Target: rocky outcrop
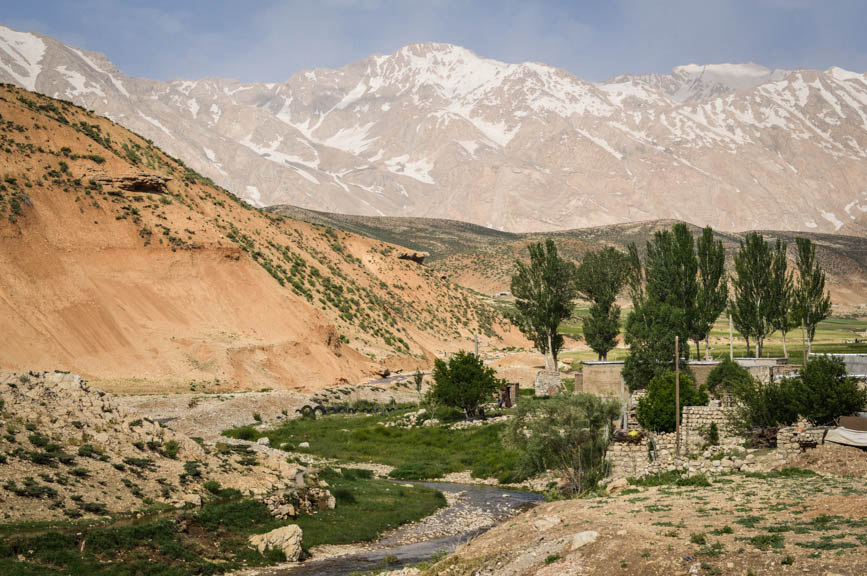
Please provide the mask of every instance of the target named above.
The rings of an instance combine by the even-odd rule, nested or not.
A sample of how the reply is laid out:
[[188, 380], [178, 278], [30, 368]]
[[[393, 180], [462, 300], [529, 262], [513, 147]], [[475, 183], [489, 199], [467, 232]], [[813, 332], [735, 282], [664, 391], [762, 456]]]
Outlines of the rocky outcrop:
[[[27, 373], [0, 373], [0, 426], [5, 432], [0, 439], [0, 506], [11, 520], [40, 520], [99, 515], [140, 509], [146, 499], [174, 506], [199, 505], [208, 493], [201, 484], [209, 479], [223, 486], [261, 497], [275, 490], [293, 490], [297, 467], [285, 462], [285, 456], [253, 451], [250, 446], [221, 444], [213, 448], [203, 445], [155, 420], [138, 416], [119, 406], [113, 396], [92, 387], [77, 375], [64, 372], [31, 372]], [[334, 498], [314, 486], [316, 502]]]
[[156, 194], [163, 194], [167, 193], [166, 184], [172, 179], [159, 175], [142, 172], [137, 173], [113, 176], [102, 174], [91, 179], [107, 188], [115, 187], [125, 191], [134, 192]]
[[417, 264], [421, 265], [425, 262], [423, 261], [431, 255], [427, 252], [421, 251], [413, 251], [405, 250], [397, 252], [397, 259], [411, 261]]
[[288, 525], [271, 531], [265, 534], [255, 535], [248, 537], [249, 544], [257, 549], [260, 553], [264, 553], [266, 549], [275, 549], [283, 551], [287, 561], [295, 562], [300, 559], [302, 551], [301, 545], [302, 535], [302, 531], [300, 527], [296, 525]]

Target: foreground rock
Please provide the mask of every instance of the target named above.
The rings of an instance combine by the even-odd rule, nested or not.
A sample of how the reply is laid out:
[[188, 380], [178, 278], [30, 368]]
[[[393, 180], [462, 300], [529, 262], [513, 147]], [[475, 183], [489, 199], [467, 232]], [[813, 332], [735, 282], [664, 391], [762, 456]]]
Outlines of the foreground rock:
[[[235, 488], [243, 493], [263, 496], [275, 490], [304, 492], [307, 487], [320, 492], [313, 476], [286, 462], [284, 457], [264, 452], [255, 452], [246, 446], [225, 444], [204, 445], [153, 420], [137, 416], [119, 407], [112, 396], [90, 386], [77, 375], [60, 372], [0, 373], [0, 425], [4, 433], [0, 438], [0, 503], [6, 520], [41, 520], [103, 515], [107, 513], [134, 510], [144, 507], [146, 500], [176, 506], [199, 505], [209, 491], [202, 485], [210, 479], [224, 488]], [[317, 493], [317, 500], [332, 497]]]
[[281, 550], [285, 555], [287, 561], [294, 562], [300, 559], [302, 551], [301, 543], [302, 539], [302, 531], [300, 527], [296, 525], [289, 525], [271, 531], [265, 534], [250, 536], [248, 540], [251, 546], [255, 547], [260, 553], [264, 553], [266, 549], [274, 549]]

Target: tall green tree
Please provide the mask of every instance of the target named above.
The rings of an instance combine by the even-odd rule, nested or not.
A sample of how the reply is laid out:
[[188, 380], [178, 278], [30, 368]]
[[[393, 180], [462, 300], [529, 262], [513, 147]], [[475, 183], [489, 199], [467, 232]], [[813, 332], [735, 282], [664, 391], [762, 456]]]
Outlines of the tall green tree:
[[775, 313], [775, 304], [772, 292], [771, 273], [773, 258], [771, 249], [760, 233], [750, 232], [740, 243], [740, 248], [734, 258], [736, 276], [732, 280], [734, 294], [729, 308], [736, 328], [747, 340], [747, 353], [748, 355], [750, 338], [754, 338], [756, 345], [756, 357], [761, 357], [764, 339], [772, 330], [771, 321]]
[[511, 280], [511, 291], [516, 300], [515, 322], [521, 330], [546, 357], [546, 365], [549, 370], [557, 370], [557, 356], [563, 345], [563, 337], [557, 332], [561, 322], [571, 317], [577, 293], [575, 278], [576, 268], [574, 264], [560, 257], [554, 241], [549, 238], [544, 242], [529, 244], [530, 264], [516, 261], [516, 271]]
[[807, 331], [808, 353], [811, 353], [812, 343], [818, 323], [830, 316], [831, 306], [830, 293], [825, 291], [825, 273], [816, 260], [815, 253], [815, 245], [808, 238], [796, 238], [797, 256], [796, 262], [799, 276], [795, 291], [795, 314]]
[[797, 319], [795, 313], [795, 297], [792, 273], [788, 270], [787, 249], [787, 244], [778, 238], [772, 251], [771, 280], [770, 290], [774, 306], [771, 321], [771, 329], [780, 331], [782, 336], [783, 354], [788, 359], [786, 334], [797, 325]]
[[708, 336], [715, 321], [725, 309], [728, 297], [728, 287], [725, 272], [725, 253], [721, 240], [714, 240], [713, 230], [709, 227], [705, 227], [696, 243], [696, 249], [698, 265], [698, 292], [696, 302], [696, 318], [694, 326], [693, 337], [696, 343], [696, 358], [700, 358], [699, 349], [699, 342], [705, 340], [705, 352], [708, 356]]
[[679, 363], [689, 358], [688, 336], [693, 333], [696, 320], [696, 304], [698, 292], [697, 276], [698, 264], [692, 235], [685, 224], [677, 223], [669, 230], [657, 231], [647, 244], [646, 256], [642, 262], [634, 245], [630, 245], [628, 257], [628, 283], [634, 307], [627, 317], [625, 339], [631, 350], [623, 369], [624, 378], [632, 390], [644, 388], [652, 377], [672, 367], [675, 355], [674, 337], [678, 336], [681, 342]]
[[472, 417], [480, 405], [490, 399], [492, 395], [504, 385], [505, 381], [498, 379], [493, 368], [484, 365], [483, 360], [469, 352], [459, 351], [446, 362], [441, 359], [436, 359], [434, 364], [433, 377], [434, 383], [430, 391], [432, 398], [438, 403], [444, 405], [462, 409], [468, 419]]
[[588, 316], [582, 320], [584, 336], [587, 343], [597, 354], [600, 360], [607, 359], [608, 352], [615, 347], [620, 328], [620, 308], [615, 302], [617, 296], [623, 288], [627, 278], [628, 268], [627, 256], [612, 247], [607, 247], [600, 250], [588, 253], [578, 267], [576, 275], [576, 287], [583, 297], [591, 302]]

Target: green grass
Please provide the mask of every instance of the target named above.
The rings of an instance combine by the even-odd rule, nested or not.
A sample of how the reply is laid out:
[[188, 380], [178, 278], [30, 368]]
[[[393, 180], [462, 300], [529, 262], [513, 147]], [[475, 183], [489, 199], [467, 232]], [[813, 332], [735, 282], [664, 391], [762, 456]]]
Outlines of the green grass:
[[327, 469], [319, 477], [329, 482], [330, 489], [339, 502], [334, 510], [319, 511], [316, 515], [299, 517], [296, 522], [303, 530], [303, 544], [305, 548], [326, 544], [347, 544], [355, 542], [374, 540], [383, 532], [424, 517], [447, 505], [442, 492], [421, 486], [406, 487], [392, 481], [359, 477], [351, 473], [342, 475]]
[[[197, 574], [214, 574], [249, 566], [269, 565], [280, 559], [271, 554], [263, 556], [246, 544], [250, 534], [266, 532], [286, 523], [273, 519], [262, 502], [242, 498], [238, 491], [223, 490], [208, 501], [199, 512], [177, 512], [136, 520], [116, 518], [107, 524], [90, 524], [78, 522], [43, 524], [43, 533], [27, 535], [27, 526], [17, 525], [18, 533], [9, 527], [0, 532], [0, 574], [15, 576], [64, 573], [109, 576], [143, 575], [182, 576]], [[183, 521], [187, 528], [179, 530], [175, 518]], [[24, 562], [18, 561], [18, 555], [24, 556]]]
[[[517, 472], [519, 453], [503, 448], [500, 436], [505, 424], [494, 424], [462, 430], [450, 430], [437, 427], [421, 428], [386, 427], [377, 424], [387, 417], [360, 415], [332, 415], [316, 419], [306, 418], [289, 420], [274, 429], [262, 432], [246, 427], [226, 431], [223, 435], [250, 440], [267, 435], [272, 446], [279, 447], [285, 443], [294, 448], [303, 441], [308, 441], [311, 447], [297, 450], [347, 462], [364, 461], [385, 464], [395, 467], [391, 477], [410, 480], [441, 477], [448, 473], [470, 470], [476, 478], [494, 477], [503, 482], [517, 482], [525, 479]], [[389, 418], [399, 418], [405, 412], [395, 412]]]
[[[263, 566], [286, 560], [281, 551], [267, 551], [264, 556], [248, 546], [247, 537], [252, 534], [264, 533], [286, 524], [295, 523], [302, 527], [304, 549], [321, 544], [344, 544], [375, 539], [385, 531], [426, 516], [447, 504], [442, 493], [422, 486], [405, 487], [390, 481], [372, 479], [367, 471], [347, 470], [343, 476], [327, 469], [322, 475], [338, 496], [338, 507], [288, 522], [274, 519], [263, 502], [242, 497], [238, 491], [213, 489], [215, 493], [197, 513], [179, 511], [135, 520], [117, 517], [106, 524], [91, 522], [31, 523], [0, 526], [0, 575], [25, 576], [61, 573], [106, 576], [184, 576], [198, 574], [215, 574], [253, 566]], [[18, 555], [23, 555], [26, 561], [18, 562]]]

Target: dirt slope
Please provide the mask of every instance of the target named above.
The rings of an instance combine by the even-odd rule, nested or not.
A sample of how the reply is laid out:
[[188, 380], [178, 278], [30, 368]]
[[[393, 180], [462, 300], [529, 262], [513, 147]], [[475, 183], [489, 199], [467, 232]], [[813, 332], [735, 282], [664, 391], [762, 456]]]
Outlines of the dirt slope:
[[399, 250], [381, 242], [264, 213], [242, 202], [127, 130], [70, 104], [4, 85], [0, 90], [0, 336], [0, 369], [65, 369], [79, 372], [105, 389], [128, 391], [162, 391], [197, 386], [221, 389], [270, 387], [313, 390], [341, 381], [357, 382], [385, 366], [408, 367], [429, 363], [431, 355], [469, 345], [472, 332], [479, 331], [492, 341], [516, 341], [501, 318], [466, 293], [420, 265], [395, 258]]

